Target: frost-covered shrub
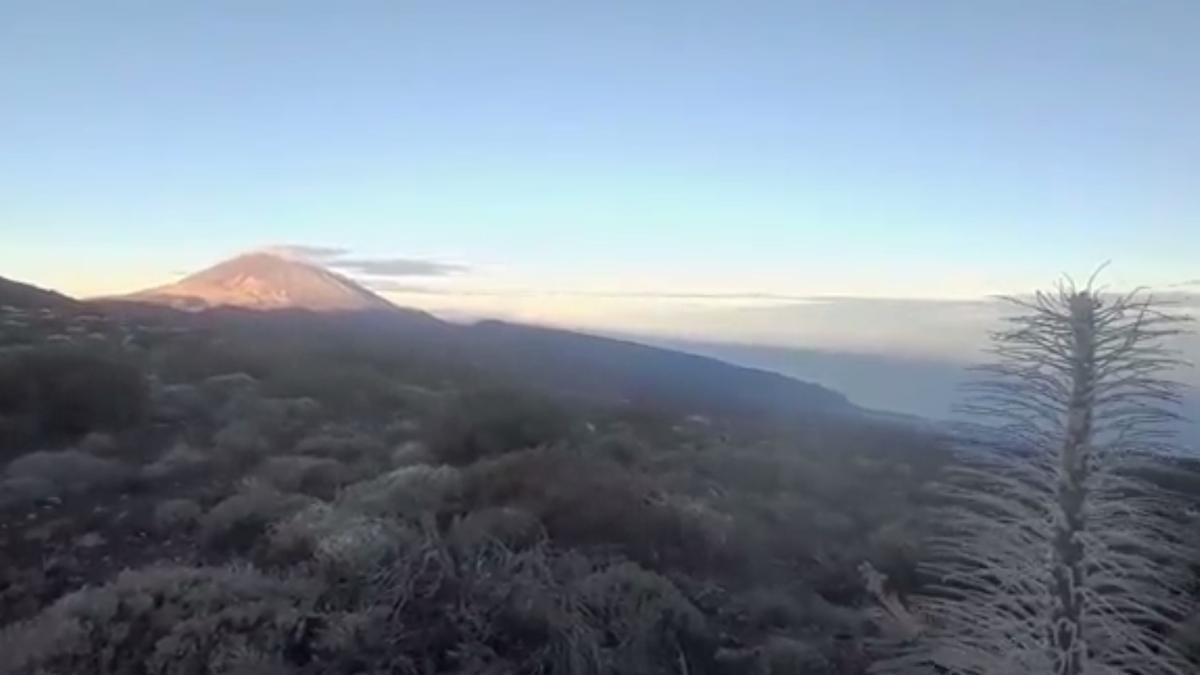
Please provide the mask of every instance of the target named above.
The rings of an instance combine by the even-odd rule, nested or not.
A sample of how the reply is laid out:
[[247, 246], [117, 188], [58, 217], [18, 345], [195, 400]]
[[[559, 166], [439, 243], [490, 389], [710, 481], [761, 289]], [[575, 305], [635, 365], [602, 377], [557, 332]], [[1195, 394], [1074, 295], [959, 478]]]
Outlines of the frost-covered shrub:
[[250, 551], [272, 523], [290, 516], [312, 503], [311, 499], [297, 495], [286, 495], [264, 485], [252, 483], [217, 504], [200, 519], [200, 537], [207, 546], [217, 550]]
[[647, 450], [642, 442], [628, 432], [621, 433], [609, 433], [597, 438], [589, 444], [588, 451], [609, 459], [626, 466], [634, 464], [647, 454]]
[[78, 449], [94, 456], [112, 456], [117, 449], [117, 444], [113, 435], [109, 433], [93, 431], [85, 435], [79, 442], [77, 446]]
[[264, 399], [263, 403], [278, 426], [287, 434], [292, 434], [311, 427], [319, 422], [322, 414], [322, 405], [313, 398], [303, 397], [296, 398], [274, 398]]
[[255, 653], [282, 665], [304, 652], [305, 626], [310, 622], [319, 588], [306, 581], [270, 577], [246, 568], [155, 567], [122, 572], [113, 583], [68, 594], [28, 622], [10, 627], [0, 634], [0, 673], [87, 673], [97, 675], [173, 675], [179, 673], [206, 675], [228, 672], [243, 656]]
[[482, 545], [491, 542], [497, 542], [514, 549], [524, 548], [535, 543], [544, 537], [544, 532], [540, 522], [535, 516], [524, 510], [514, 507], [493, 507], [471, 512], [455, 520], [449, 532], [448, 539], [457, 550], [467, 553]]
[[660, 501], [660, 506], [676, 518], [681, 529], [692, 544], [712, 554], [716, 554], [729, 545], [736, 533], [737, 525], [734, 518], [728, 514], [719, 511], [703, 501], [680, 495], [671, 495]]
[[115, 460], [96, 457], [77, 450], [41, 451], [28, 454], [13, 460], [6, 469], [7, 478], [34, 479], [48, 482], [64, 492], [81, 492], [89, 490], [120, 487], [133, 479], [134, 472], [128, 465]]
[[704, 617], [687, 599], [671, 581], [634, 563], [620, 563], [596, 572], [584, 579], [579, 586], [579, 593], [590, 614], [610, 639], [606, 646], [610, 652], [615, 673], [646, 673], [672, 669], [683, 655], [707, 651], [706, 644], [710, 638]]
[[184, 442], [178, 442], [156, 460], [141, 469], [141, 474], [147, 481], [155, 481], [167, 479], [176, 479], [194, 475], [202, 472], [212, 464], [212, 459], [210, 455], [192, 448]]
[[760, 586], [731, 595], [722, 602], [718, 610], [723, 620], [728, 623], [757, 634], [766, 633], [798, 634], [817, 627], [833, 629], [840, 634], [852, 634], [858, 632], [864, 620], [864, 616], [856, 610], [834, 606], [812, 590], [793, 584], [783, 587]]
[[384, 429], [383, 434], [387, 439], [396, 440], [410, 439], [421, 432], [422, 426], [419, 420], [412, 418], [404, 418], [391, 421]]
[[154, 390], [152, 398], [152, 407], [156, 418], [169, 421], [207, 420], [211, 412], [206, 396], [198, 387], [188, 384], [171, 384], [158, 387]]
[[484, 546], [460, 557], [435, 536], [428, 536], [372, 578], [372, 594], [379, 606], [404, 608], [402, 612], [385, 613], [382, 617], [354, 616], [337, 633], [344, 650], [348, 638], [354, 652], [370, 657], [380, 665], [392, 663], [398, 654], [411, 659], [409, 667], [423, 663], [440, 672], [557, 673], [609, 673], [604, 664], [603, 633], [593, 625], [573, 586], [572, 566], [562, 565], [542, 546], [514, 552], [496, 543]]
[[349, 486], [339, 498], [339, 505], [356, 512], [371, 515], [417, 516], [426, 512], [437, 511], [459, 501], [463, 488], [462, 474], [456, 469], [448, 466], [436, 467], [419, 465], [398, 469], [376, 478]]
[[534, 515], [544, 526], [551, 539], [562, 545], [601, 545], [617, 547], [629, 557], [646, 564], [692, 566], [708, 564], [720, 550], [713, 550], [725, 530], [717, 515], [708, 522], [681, 512], [663, 500], [651, 480], [611, 461], [563, 448], [537, 448], [503, 455], [464, 468], [464, 503], [467, 509], [476, 510], [491, 506], [518, 507]]
[[418, 535], [394, 521], [371, 517], [320, 503], [314, 504], [275, 524], [270, 530], [270, 546], [272, 558], [283, 561], [299, 561], [311, 558], [328, 571], [340, 573], [365, 574], [402, 549]]
[[157, 531], [164, 534], [170, 534], [189, 531], [196, 526], [204, 510], [194, 501], [180, 498], [163, 501], [156, 506], [153, 515], [154, 526]]
[[347, 480], [347, 468], [336, 460], [324, 458], [296, 455], [272, 456], [262, 462], [255, 473], [259, 479], [281, 491], [288, 492], [298, 492], [326, 499], [333, 498], [338, 488]]
[[26, 477], [0, 479], [0, 508], [21, 505], [27, 505], [59, 496], [62, 492], [54, 483], [43, 479]]
[[234, 463], [244, 463], [252, 461], [267, 453], [269, 449], [269, 444], [259, 425], [251, 419], [242, 418], [231, 421], [214, 434], [213, 441], [217, 452], [226, 459]]
[[365, 457], [384, 455], [385, 449], [382, 443], [368, 436], [360, 434], [326, 433], [321, 433], [301, 439], [295, 446], [292, 452], [296, 454], [330, 458], [345, 462], [357, 461]]
[[434, 462], [433, 456], [426, 444], [419, 441], [407, 441], [399, 446], [391, 453], [390, 461], [393, 468], [400, 468], [422, 464], [429, 464]]
[[141, 371], [132, 364], [76, 347], [51, 346], [0, 355], [0, 409], [0, 416], [25, 419], [39, 436], [73, 436], [96, 430], [120, 430], [138, 424], [147, 410], [148, 387]]
[[757, 671], [765, 675], [794, 675], [798, 673], [819, 673], [830, 672], [829, 662], [818, 646], [796, 639], [780, 636], [771, 636], [757, 651]]
[[258, 380], [249, 374], [242, 372], [237, 372], [211, 376], [202, 381], [200, 386], [207, 395], [222, 398], [228, 398], [240, 395], [256, 395], [260, 387]]
[[449, 404], [429, 430], [429, 444], [437, 459], [450, 464], [465, 465], [483, 458], [492, 457], [508, 452], [554, 443], [567, 438], [571, 430], [570, 419], [562, 409], [550, 401], [537, 397], [512, 391], [492, 390], [466, 393]]

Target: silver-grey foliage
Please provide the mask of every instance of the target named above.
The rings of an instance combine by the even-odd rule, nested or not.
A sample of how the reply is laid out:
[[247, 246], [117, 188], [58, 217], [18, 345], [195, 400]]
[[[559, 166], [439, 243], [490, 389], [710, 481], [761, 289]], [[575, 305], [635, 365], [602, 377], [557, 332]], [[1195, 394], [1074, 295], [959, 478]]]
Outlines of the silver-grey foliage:
[[1172, 451], [1170, 430], [1180, 399], [1179, 388], [1166, 378], [1181, 363], [1163, 342], [1178, 331], [1183, 317], [1172, 315], [1141, 293], [1117, 296], [1068, 284], [1030, 299], [1011, 299], [1021, 310], [1006, 329], [994, 334], [995, 363], [980, 369], [985, 375], [972, 389], [966, 409], [977, 420], [963, 437], [962, 460], [939, 487], [935, 521], [940, 533], [931, 539], [927, 573], [933, 582], [912, 605], [920, 621], [919, 636], [905, 641], [894, 655], [877, 666], [881, 673], [926, 672], [977, 675], [1180, 675], [1198, 672], [1171, 640], [1174, 629], [1196, 609], [1190, 590], [1184, 514], [1171, 496], [1137, 477], [1145, 463], [1163, 464]]

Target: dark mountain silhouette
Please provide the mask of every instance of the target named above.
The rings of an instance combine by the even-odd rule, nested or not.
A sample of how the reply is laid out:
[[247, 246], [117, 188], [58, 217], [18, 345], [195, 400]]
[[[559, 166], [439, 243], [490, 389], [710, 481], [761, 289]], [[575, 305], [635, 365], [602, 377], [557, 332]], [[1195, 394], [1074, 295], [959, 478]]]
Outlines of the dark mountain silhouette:
[[246, 345], [269, 345], [273, 351], [301, 356], [307, 353], [334, 354], [347, 363], [383, 364], [422, 374], [429, 380], [490, 384], [507, 384], [600, 403], [621, 404], [679, 413], [721, 414], [788, 420], [814, 415], [863, 413], [842, 395], [830, 389], [766, 371], [737, 366], [713, 359], [631, 342], [560, 330], [492, 321], [469, 325], [444, 322], [424, 312], [400, 308], [351, 312], [315, 312], [299, 310], [262, 311], [228, 307], [193, 312], [124, 300], [110, 300], [99, 303], [108, 314], [184, 326], [220, 339]]
[[447, 323], [423, 312], [397, 307], [351, 281], [312, 264], [268, 254], [250, 254], [222, 263], [173, 285], [98, 303], [113, 313], [143, 317], [147, 315], [299, 353], [309, 349], [383, 362], [402, 359], [427, 371], [517, 383], [557, 394], [690, 413], [724, 413], [790, 418], [806, 414], [861, 413], [844, 396], [832, 390], [772, 372], [732, 365], [718, 360], [627, 341], [560, 330], [493, 321], [467, 325]]
[[490, 368], [533, 385], [555, 390], [575, 390], [639, 406], [665, 405], [683, 411], [699, 412], [706, 411], [762, 415], [786, 418], [812, 413], [861, 413], [841, 394], [827, 388], [768, 371], [738, 366], [710, 358], [627, 341], [560, 330], [487, 320], [464, 329], [465, 337], [472, 353]]
[[346, 278], [314, 264], [269, 253], [250, 253], [223, 262], [187, 277], [176, 283], [132, 294], [128, 299], [164, 305], [184, 310], [195, 311], [218, 307], [239, 307], [258, 310], [301, 309], [313, 311], [354, 311], [387, 309], [393, 307], [388, 301]]
[[0, 306], [4, 305], [26, 309], [31, 308], [41, 308], [58, 309], [79, 308], [81, 304], [67, 296], [45, 289], [0, 277]]

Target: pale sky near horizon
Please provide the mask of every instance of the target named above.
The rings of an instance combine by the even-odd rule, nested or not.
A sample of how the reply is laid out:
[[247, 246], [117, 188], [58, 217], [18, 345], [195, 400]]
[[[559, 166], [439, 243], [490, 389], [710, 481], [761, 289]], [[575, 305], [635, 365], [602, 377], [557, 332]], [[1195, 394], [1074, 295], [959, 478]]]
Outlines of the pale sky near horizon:
[[351, 259], [436, 261], [458, 268], [375, 265], [375, 287], [417, 289], [396, 299], [485, 314], [490, 307], [551, 320], [659, 312], [659, 305], [760, 304], [817, 294], [958, 299], [1043, 285], [1065, 272], [1085, 275], [1101, 261], [1114, 259], [1110, 283], [1166, 286], [1200, 277], [1200, 3], [1192, 1], [980, 2], [399, 2], [215, 1], [195, 3], [0, 0], [0, 274], [79, 295], [116, 293], [159, 284], [243, 250], [283, 244], [344, 248]]

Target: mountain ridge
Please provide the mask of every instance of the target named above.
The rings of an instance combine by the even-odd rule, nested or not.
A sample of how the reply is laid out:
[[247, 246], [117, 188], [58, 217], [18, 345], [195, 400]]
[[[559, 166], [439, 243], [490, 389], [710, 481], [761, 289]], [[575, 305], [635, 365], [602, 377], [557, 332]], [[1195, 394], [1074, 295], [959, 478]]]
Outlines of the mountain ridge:
[[388, 362], [401, 359], [416, 366], [445, 373], [473, 373], [558, 395], [577, 396], [596, 401], [685, 413], [749, 416], [791, 421], [813, 415], [861, 415], [866, 413], [838, 391], [800, 379], [645, 343], [565, 330], [492, 320], [466, 325], [448, 322], [418, 310], [396, 306], [349, 280], [312, 264], [263, 253], [242, 255], [193, 274], [177, 283], [120, 297], [91, 300], [85, 304], [114, 316], [138, 320], [149, 319], [299, 354], [334, 351], [351, 360], [357, 355], [365, 362]]
[[6, 305], [25, 309], [34, 308], [77, 308], [81, 304], [76, 300], [58, 292], [6, 278], [0, 276], [0, 305]]
[[238, 307], [257, 310], [302, 309], [316, 312], [378, 310], [394, 308], [393, 304], [355, 282], [316, 264], [267, 252], [253, 252], [237, 256], [187, 276], [179, 281], [117, 298], [165, 305], [188, 311], [198, 311], [219, 307]]

